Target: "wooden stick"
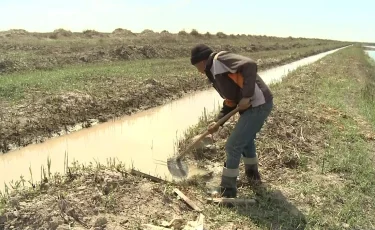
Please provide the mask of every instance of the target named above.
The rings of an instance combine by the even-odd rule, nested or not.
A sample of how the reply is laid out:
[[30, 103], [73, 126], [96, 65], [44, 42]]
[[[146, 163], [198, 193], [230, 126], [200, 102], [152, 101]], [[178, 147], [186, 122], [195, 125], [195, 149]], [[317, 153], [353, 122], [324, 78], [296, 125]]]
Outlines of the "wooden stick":
[[178, 189], [176, 187], [173, 191], [179, 196], [192, 208], [196, 211], [201, 212], [202, 210], [194, 203], [186, 196]]
[[254, 204], [257, 202], [253, 199], [249, 199], [237, 198], [207, 198], [207, 202], [210, 203], [228, 204]]
[[[191, 149], [205, 137], [210, 134], [208, 130], [205, 132], [198, 138], [192, 143], [181, 153], [174, 159], [177, 161], [178, 161], [183, 157], [190, 152]], [[215, 125], [216, 128], [220, 127], [220, 125], [221, 125], [226, 121], [232, 116], [236, 113], [239, 112], [239, 107], [236, 107], [236, 108], [217, 121]]]
[[130, 173], [133, 175], [139, 176], [152, 180], [150, 181], [161, 183], [159, 182], [164, 182], [164, 180], [160, 178], [147, 174], [141, 172], [136, 170], [132, 169]]

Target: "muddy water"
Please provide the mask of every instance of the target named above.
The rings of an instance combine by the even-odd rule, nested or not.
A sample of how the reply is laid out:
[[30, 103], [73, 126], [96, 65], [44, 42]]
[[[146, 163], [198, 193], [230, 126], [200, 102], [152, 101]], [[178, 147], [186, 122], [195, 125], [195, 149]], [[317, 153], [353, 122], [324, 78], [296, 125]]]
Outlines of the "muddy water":
[[[163, 162], [175, 152], [175, 144], [189, 127], [197, 123], [205, 108], [209, 112], [217, 109], [222, 100], [214, 90], [201, 91], [165, 105], [145, 111], [113, 121], [108, 122], [63, 136], [51, 139], [43, 143], [31, 145], [23, 148], [0, 156], [0, 188], [4, 190], [4, 182], [19, 179], [22, 174], [26, 180], [30, 179], [29, 166], [32, 170], [34, 180], [40, 180], [41, 165], [47, 166], [47, 158], [49, 157], [52, 163], [51, 168], [52, 172], [64, 172], [64, 157], [67, 152], [69, 156], [69, 163], [76, 160], [84, 164], [97, 161], [105, 164], [109, 158], [114, 158], [126, 163], [128, 167], [132, 165], [137, 169], [143, 172], [162, 177], [169, 180], [172, 178]], [[280, 79], [290, 71], [300, 66], [311, 63], [338, 50], [334, 50], [306, 58], [292, 63], [265, 71], [259, 73], [266, 82], [270, 83]]]
[[[375, 51], [366, 51], [371, 58], [375, 60]], [[375, 47], [374, 46], [374, 48], [375, 48]]]

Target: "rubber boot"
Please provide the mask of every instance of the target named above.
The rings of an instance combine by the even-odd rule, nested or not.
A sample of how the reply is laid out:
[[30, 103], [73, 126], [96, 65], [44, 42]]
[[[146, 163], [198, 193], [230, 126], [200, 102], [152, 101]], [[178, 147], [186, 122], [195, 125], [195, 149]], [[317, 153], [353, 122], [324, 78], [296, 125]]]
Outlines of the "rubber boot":
[[237, 178], [239, 174], [239, 169], [229, 169], [224, 166], [223, 169], [220, 186], [209, 191], [209, 195], [216, 196], [228, 198], [236, 198], [237, 196]]
[[245, 173], [249, 182], [254, 185], [258, 185], [262, 183], [258, 168], [258, 164], [245, 164]]
[[232, 198], [236, 198], [237, 196], [237, 177], [232, 177], [222, 176], [222, 178], [220, 186], [220, 193], [221, 197]]
[[258, 168], [258, 161], [257, 157], [253, 158], [243, 158], [244, 163], [245, 167], [245, 173], [248, 180], [252, 185], [258, 185], [262, 183]]

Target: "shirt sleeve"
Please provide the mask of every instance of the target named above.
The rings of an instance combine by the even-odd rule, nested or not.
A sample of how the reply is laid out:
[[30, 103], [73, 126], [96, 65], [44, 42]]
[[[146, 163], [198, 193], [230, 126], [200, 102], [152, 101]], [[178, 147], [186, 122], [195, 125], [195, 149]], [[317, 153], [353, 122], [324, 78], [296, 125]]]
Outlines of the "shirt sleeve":
[[[215, 122], [216, 122], [226, 115], [227, 114], [236, 108], [236, 103], [230, 100], [226, 99], [223, 101], [223, 105], [220, 111], [215, 120]], [[225, 120], [222, 124], [221, 126], [223, 126], [227, 120]]]
[[242, 96], [248, 98], [253, 96], [255, 89], [256, 80], [257, 76], [257, 66], [256, 62], [249, 58], [244, 56], [228, 52], [227, 52], [218, 56], [218, 61], [220, 61], [228, 70], [229, 71], [233, 73], [240, 73], [243, 79], [242, 88]]

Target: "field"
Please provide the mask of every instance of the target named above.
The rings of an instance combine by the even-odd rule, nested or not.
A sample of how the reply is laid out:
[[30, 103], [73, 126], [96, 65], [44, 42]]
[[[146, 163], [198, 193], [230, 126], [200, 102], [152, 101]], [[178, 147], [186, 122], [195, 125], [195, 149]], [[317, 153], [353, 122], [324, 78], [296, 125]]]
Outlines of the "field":
[[15, 30], [4, 32], [0, 32], [0, 50], [2, 54], [2, 60], [0, 60], [0, 73], [7, 73], [25, 70], [50, 70], [76, 64], [99, 63], [108, 63], [116, 61], [162, 58], [171, 59], [185, 57], [189, 57], [191, 47], [198, 42], [204, 42], [216, 49], [223, 49], [238, 52], [253, 52], [279, 50], [287, 50], [333, 44], [339, 41], [317, 39], [295, 38], [291, 37], [287, 38], [245, 35], [227, 35], [223, 33], [219, 33], [215, 35], [207, 34], [199, 34], [196, 30], [189, 33], [182, 31], [177, 34], [172, 34], [166, 31], [159, 33], [154, 32], [150, 30], [146, 30], [141, 33], [133, 33], [130, 31], [122, 29], [118, 29], [110, 33], [101, 33], [94, 31], [85, 31], [82, 33], [73, 33], [61, 29], [50, 33], [32, 33], [22, 30]]
[[198, 43], [205, 43], [217, 50], [224, 49], [247, 55], [256, 60], [261, 70], [290, 62], [315, 54], [351, 44], [347, 42], [317, 39], [293, 38], [284, 38], [246, 35], [200, 34], [196, 31], [171, 34], [167, 32], [157, 33], [147, 30], [138, 34], [119, 28], [112, 33], [101, 33], [94, 31], [85, 31], [81, 33], [73, 33], [59, 29], [51, 33], [31, 33], [21, 30], [15, 30], [0, 33], [0, 104], [0, 152], [5, 153], [17, 147], [44, 141], [47, 138], [71, 132], [74, 126], [88, 127], [97, 122], [101, 122], [162, 104], [190, 92], [209, 87], [206, 80], [190, 65], [189, 58], [191, 47]]
[[[108, 229], [142, 229], [143, 224], [161, 225], [174, 219], [174, 229], [187, 229], [188, 222], [196, 220], [199, 215], [173, 193], [173, 189], [178, 188], [203, 210], [205, 229], [375, 229], [375, 198], [374, 166], [375, 122], [374, 88], [375, 84], [375, 62], [368, 57], [360, 46], [354, 46], [329, 55], [315, 63], [298, 69], [292, 72], [280, 82], [271, 86], [275, 99], [275, 108], [257, 139], [260, 169], [265, 185], [257, 188], [250, 187], [246, 182], [241, 171], [239, 197], [256, 198], [256, 204], [231, 208], [206, 203], [205, 184], [217, 180], [216, 173], [226, 156], [222, 146], [236, 121], [231, 119], [221, 131], [214, 135], [214, 143], [210, 147], [196, 150], [189, 161], [214, 172], [213, 177], [198, 177], [177, 184], [144, 177], [125, 170], [122, 163], [109, 161], [107, 165], [92, 164], [84, 167], [77, 162], [68, 168], [66, 175], [51, 175], [47, 171], [41, 182], [30, 182], [36, 188], [24, 189], [22, 185], [25, 181], [16, 183], [14, 193], [4, 193], [0, 203], [0, 229], [55, 229]], [[161, 103], [191, 91], [206, 88], [204, 78], [198, 76], [188, 62], [188, 46], [185, 54], [178, 58], [160, 58], [130, 61], [121, 61], [81, 64], [59, 67], [46, 71], [21, 73], [17, 71], [1, 75], [0, 82], [16, 90], [6, 91], [9, 95], [2, 97], [9, 110], [19, 111], [29, 108], [20, 106], [25, 104], [54, 109], [44, 111], [44, 120], [53, 119], [50, 124], [60, 124], [59, 109], [71, 103], [75, 106], [66, 107], [72, 116], [63, 113], [68, 124], [101, 117], [107, 118], [106, 114], [119, 115]], [[280, 63], [289, 62], [298, 56], [343, 46], [344, 43], [333, 42], [329, 44], [292, 49], [249, 52], [247, 54], [266, 63], [276, 57]], [[190, 139], [204, 130], [208, 121], [203, 120], [189, 131], [180, 145], [182, 150]], [[145, 87], [132, 92], [125, 88], [130, 82]], [[138, 90], [148, 90], [149, 94], [139, 94], [138, 101], [133, 99], [125, 104]], [[9, 128], [10, 132], [21, 126], [19, 121]], [[29, 110], [22, 115], [12, 115], [21, 118], [37, 110]], [[34, 134], [43, 135], [34, 125]], [[79, 109], [74, 108], [87, 108], [87, 115]], [[228, 36], [220, 39], [241, 39]], [[158, 93], [159, 87], [164, 90], [165, 94]], [[38, 113], [33, 113], [36, 118], [42, 120]], [[263, 69], [279, 62], [268, 65], [264, 63]], [[154, 100], [158, 97], [165, 97], [158, 102]], [[3, 114], [4, 125], [11, 123], [5, 120]], [[105, 101], [107, 108], [100, 107]], [[191, 35], [183, 35], [195, 40]], [[11, 76], [19, 81], [11, 81]], [[66, 96], [68, 92], [71, 96], [71, 100]], [[292, 51], [296, 56], [290, 58]]]
[[[259, 203], [255, 206], [240, 210], [241, 215], [235, 215], [233, 211], [217, 213], [217, 207], [210, 207], [206, 210], [208, 216], [214, 215], [218, 221], [213, 225], [219, 229], [227, 220], [239, 223], [233, 225], [245, 230], [245, 225], [263, 229], [375, 229], [375, 220], [372, 214], [375, 210], [373, 194], [375, 190], [374, 178], [375, 174], [375, 157], [374, 153], [375, 139], [375, 106], [374, 102], [375, 62], [364, 53], [362, 48], [354, 47], [339, 51], [322, 59], [315, 63], [292, 72], [281, 82], [272, 86], [275, 97], [275, 108], [257, 139], [258, 154], [260, 159], [260, 170], [266, 185], [260, 188], [251, 188], [246, 182], [243, 170], [240, 182], [240, 197], [256, 197]], [[211, 170], [220, 169], [225, 158], [224, 143], [235, 123], [232, 121], [215, 136], [216, 151], [202, 149], [196, 152], [192, 161]], [[202, 132], [207, 126], [207, 122], [203, 122], [192, 128], [186, 140]], [[184, 141], [180, 146], [186, 146]], [[250, 216], [249, 222], [245, 216]]]

